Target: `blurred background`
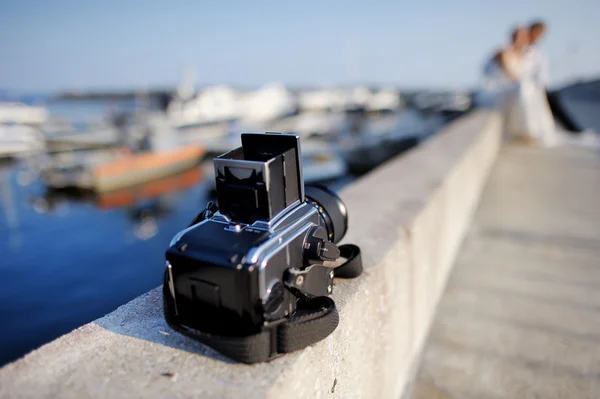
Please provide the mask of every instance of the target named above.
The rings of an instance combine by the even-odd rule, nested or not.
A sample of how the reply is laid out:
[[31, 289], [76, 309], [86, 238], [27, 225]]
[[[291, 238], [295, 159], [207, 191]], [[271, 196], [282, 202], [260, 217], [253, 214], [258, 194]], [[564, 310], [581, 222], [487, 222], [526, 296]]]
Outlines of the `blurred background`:
[[491, 2], [470, 0], [440, 1], [305, 1], [298, 5], [275, 2], [127, 1], [5, 1], [0, 2], [0, 270], [0, 365], [109, 312], [161, 283], [166, 248], [173, 235], [187, 225], [214, 195], [212, 157], [239, 146], [241, 132], [274, 131], [301, 135], [305, 181], [324, 183], [337, 190], [391, 158], [423, 143], [452, 120], [475, 109], [482, 65], [506, 42], [514, 26], [542, 18], [549, 28], [542, 48], [550, 62], [551, 83], [548, 92], [551, 105], [565, 127], [573, 131], [600, 130], [600, 30], [597, 25], [600, 3], [596, 0], [515, 1]]

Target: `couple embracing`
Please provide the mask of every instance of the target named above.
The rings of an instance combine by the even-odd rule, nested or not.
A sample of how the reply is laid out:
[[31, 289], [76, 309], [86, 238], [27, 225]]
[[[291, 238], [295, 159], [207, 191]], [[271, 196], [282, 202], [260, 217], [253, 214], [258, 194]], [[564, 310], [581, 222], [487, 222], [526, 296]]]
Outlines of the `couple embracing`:
[[512, 138], [532, 144], [546, 147], [556, 145], [558, 138], [552, 114], [547, 99], [545, 89], [548, 77], [548, 69], [546, 61], [537, 46], [546, 29], [544, 22], [535, 22], [528, 26], [516, 28], [512, 33], [509, 45], [499, 50], [487, 63], [484, 69], [484, 88], [488, 102], [502, 110], [505, 116], [506, 134]]

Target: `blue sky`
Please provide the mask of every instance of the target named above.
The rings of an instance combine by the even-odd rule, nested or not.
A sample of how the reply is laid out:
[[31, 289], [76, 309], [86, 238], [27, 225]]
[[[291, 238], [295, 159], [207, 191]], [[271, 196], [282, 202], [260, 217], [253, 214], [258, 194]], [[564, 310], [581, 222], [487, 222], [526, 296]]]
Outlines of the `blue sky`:
[[556, 84], [581, 76], [600, 75], [600, 0], [493, 1], [481, 0], [394, 0], [346, 1], [329, 0], [293, 2], [287, 1], [126, 1], [0, 0], [0, 87], [25, 90], [102, 89], [171, 85], [177, 82], [184, 67], [196, 67], [199, 84], [225, 83], [247, 85], [256, 85], [271, 81], [281, 81], [294, 85], [323, 85], [357, 83], [395, 84], [405, 87], [463, 87], [476, 84], [482, 62], [493, 50], [504, 43], [511, 26], [540, 17], [549, 23], [550, 30], [543, 47], [550, 61], [552, 81]]

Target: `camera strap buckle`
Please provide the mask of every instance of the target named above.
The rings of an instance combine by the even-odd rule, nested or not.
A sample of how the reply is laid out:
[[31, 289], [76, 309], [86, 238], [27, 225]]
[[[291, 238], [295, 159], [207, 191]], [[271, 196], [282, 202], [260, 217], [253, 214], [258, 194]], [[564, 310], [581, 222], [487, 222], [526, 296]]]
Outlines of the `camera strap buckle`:
[[360, 248], [352, 244], [339, 245], [340, 256], [347, 260], [339, 266], [328, 267], [323, 265], [315, 264], [303, 269], [289, 268], [284, 279], [284, 285], [294, 293], [300, 293], [304, 296], [309, 297], [314, 297], [330, 295], [332, 293], [334, 277], [345, 278], [351, 278], [358, 277], [362, 272], [362, 261], [360, 255]]
[[287, 288], [295, 294], [299, 293], [303, 296], [310, 297], [316, 297], [331, 294], [333, 285], [334, 273], [333, 269], [325, 267], [321, 265], [313, 265], [303, 269], [298, 269], [292, 268], [288, 269], [284, 278], [284, 283]]

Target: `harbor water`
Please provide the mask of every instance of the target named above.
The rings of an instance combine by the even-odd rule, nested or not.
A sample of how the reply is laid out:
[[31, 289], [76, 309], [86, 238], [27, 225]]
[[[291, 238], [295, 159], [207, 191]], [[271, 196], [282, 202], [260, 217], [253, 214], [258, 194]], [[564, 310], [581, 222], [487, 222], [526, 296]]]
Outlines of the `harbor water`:
[[164, 252], [173, 235], [188, 224], [206, 202], [207, 194], [206, 185], [200, 180], [192, 187], [151, 198], [136, 197], [135, 191], [130, 194], [133, 198], [130, 203], [107, 205], [106, 199], [57, 194], [49, 194], [41, 182], [37, 181], [26, 187], [21, 187], [19, 182], [23, 167], [3, 164], [0, 174], [0, 244], [1, 260], [0, 300], [4, 304], [0, 309], [0, 364], [14, 359], [34, 348], [111, 311], [139, 295], [159, 285], [164, 267]]

